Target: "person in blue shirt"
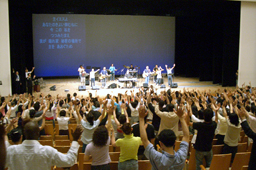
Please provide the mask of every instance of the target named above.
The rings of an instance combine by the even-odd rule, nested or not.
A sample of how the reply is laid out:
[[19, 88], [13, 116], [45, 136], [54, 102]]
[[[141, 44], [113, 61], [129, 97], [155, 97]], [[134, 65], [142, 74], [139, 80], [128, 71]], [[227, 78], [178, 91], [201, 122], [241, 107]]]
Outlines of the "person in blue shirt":
[[117, 68], [116, 70], [114, 64], [112, 64], [109, 69], [111, 76], [110, 75], [110, 80], [115, 80], [115, 71], [117, 71]]
[[103, 67], [103, 69], [100, 73], [102, 77], [102, 81], [101, 79], [102, 83], [102, 87], [105, 87], [106, 85], [106, 78], [107, 80], [106, 76], [108, 76], [108, 74], [106, 68], [107, 67]]
[[143, 72], [143, 76], [145, 79], [145, 83], [149, 83], [150, 73], [149, 65], [148, 67], [147, 65], [146, 68]]
[[184, 108], [180, 106], [178, 110], [176, 111], [175, 112], [179, 118], [181, 123], [184, 136], [183, 135], [182, 141], [180, 144], [180, 148], [176, 153], [174, 150], [174, 145], [176, 140], [176, 136], [174, 132], [170, 129], [165, 129], [161, 131], [158, 137], [160, 146], [162, 151], [162, 153], [159, 152], [155, 150], [154, 146], [150, 142], [147, 137], [145, 126], [144, 118], [147, 114], [147, 113], [144, 106], [139, 107], [139, 116], [140, 136], [142, 141], [145, 149], [144, 155], [149, 159], [152, 166], [152, 170], [163, 170], [161, 169], [169, 170], [173, 169], [177, 170], [181, 170], [184, 168], [186, 159], [187, 158], [189, 143], [189, 132], [188, 127], [185, 120]]

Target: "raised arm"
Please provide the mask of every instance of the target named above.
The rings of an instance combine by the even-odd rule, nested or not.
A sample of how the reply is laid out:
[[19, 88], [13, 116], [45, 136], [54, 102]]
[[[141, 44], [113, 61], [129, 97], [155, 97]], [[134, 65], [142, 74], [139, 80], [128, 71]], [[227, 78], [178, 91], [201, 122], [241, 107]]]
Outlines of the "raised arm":
[[147, 114], [146, 109], [145, 111], [145, 106], [140, 106], [139, 111], [139, 120], [140, 134], [141, 140], [143, 144], [144, 148], [146, 148], [150, 143], [150, 141], [148, 139], [145, 127], [145, 123], [144, 119]]
[[188, 115], [186, 115], [183, 107], [179, 107], [181, 108], [178, 108], [177, 112], [175, 112], [179, 118], [181, 123], [183, 134], [182, 142], [183, 141], [184, 141], [188, 143], [189, 143], [189, 130], [185, 120], [185, 117]]

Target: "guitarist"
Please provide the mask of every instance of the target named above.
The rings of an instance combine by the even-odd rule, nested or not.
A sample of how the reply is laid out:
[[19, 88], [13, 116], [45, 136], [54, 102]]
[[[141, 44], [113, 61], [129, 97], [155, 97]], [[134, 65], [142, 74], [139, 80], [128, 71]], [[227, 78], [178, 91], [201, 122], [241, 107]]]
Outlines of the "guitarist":
[[146, 66], [146, 68], [143, 72], [144, 76], [142, 77], [145, 77], [145, 83], [147, 83], [148, 85], [150, 76], [151, 70], [150, 72], [149, 66]]
[[174, 63], [172, 68], [170, 68], [170, 65], [168, 68], [166, 64], [165, 66], [167, 70], [168, 84], [171, 88], [172, 86], [172, 74], [173, 76], [172, 70], [174, 69], [175, 65]]
[[116, 70], [114, 64], [112, 64], [109, 69], [111, 76], [110, 75], [110, 80], [115, 80], [115, 71], [117, 71], [117, 68]]
[[103, 71], [102, 69], [100, 73], [101, 74], [102, 80], [101, 79], [102, 83], [102, 87], [105, 87], [106, 86], [106, 82], [107, 78], [106, 78], [108, 75], [106, 68], [107, 67], [103, 67]]

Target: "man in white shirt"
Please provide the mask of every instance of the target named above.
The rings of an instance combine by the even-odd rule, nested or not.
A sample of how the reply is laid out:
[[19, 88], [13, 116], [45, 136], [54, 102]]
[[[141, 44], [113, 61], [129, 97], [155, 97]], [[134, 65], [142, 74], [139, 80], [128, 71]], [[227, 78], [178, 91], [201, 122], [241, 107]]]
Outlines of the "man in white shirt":
[[6, 164], [5, 166], [12, 170], [18, 170], [23, 169], [30, 170], [50, 170], [52, 166], [56, 165], [58, 167], [66, 167], [74, 165], [77, 161], [77, 156], [79, 147], [78, 140], [82, 132], [82, 127], [78, 125], [74, 133], [72, 133], [73, 139], [74, 140], [67, 154], [60, 153], [57, 150], [50, 146], [42, 146], [37, 140], [39, 137], [39, 133], [40, 131], [37, 123], [33, 122], [29, 122], [24, 126], [24, 131], [26, 138], [22, 144], [9, 146], [9, 142], [6, 140], [7, 151]]
[[159, 85], [161, 84], [162, 75], [161, 74], [164, 69], [161, 68], [161, 65], [156, 72], [157, 74], [157, 80], [156, 84]]
[[95, 86], [95, 72], [96, 74], [99, 70], [99, 69], [95, 71], [94, 72], [94, 68], [93, 67], [90, 73], [91, 87]]
[[174, 69], [175, 65], [174, 63], [172, 68], [170, 68], [170, 65], [168, 68], [166, 64], [165, 66], [167, 71], [168, 83], [168, 84], [171, 88], [172, 84], [172, 70]]
[[78, 69], [80, 79], [81, 79], [82, 71], [83, 73], [84, 69], [82, 65], [80, 65]]

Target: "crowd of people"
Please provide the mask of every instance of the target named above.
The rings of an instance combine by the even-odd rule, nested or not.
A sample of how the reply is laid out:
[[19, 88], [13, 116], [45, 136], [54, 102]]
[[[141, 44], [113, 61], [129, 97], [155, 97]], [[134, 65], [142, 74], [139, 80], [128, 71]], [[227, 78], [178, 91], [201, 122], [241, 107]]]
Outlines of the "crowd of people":
[[[0, 169], [7, 167], [13, 170], [18, 169], [49, 169], [53, 166], [64, 167], [72, 166], [76, 163], [79, 145], [77, 141], [80, 137], [83, 144], [82, 152], [85, 153], [84, 161], [92, 160], [91, 169], [110, 169], [109, 145], [120, 147], [120, 155], [117, 169], [123, 170], [138, 169], [138, 159], [149, 159], [153, 169], [183, 169], [188, 155], [190, 139], [190, 134], [194, 134], [191, 142], [196, 152], [196, 170], [200, 169], [204, 158], [206, 159], [206, 167], [210, 166], [213, 155], [212, 150], [212, 141], [216, 136], [218, 144], [224, 144], [222, 153], [232, 153], [232, 162], [236, 154], [241, 130], [253, 141], [253, 145], [248, 169], [255, 169], [256, 149], [256, 120], [255, 116], [256, 110], [256, 91], [249, 86], [235, 89], [211, 91], [187, 90], [180, 91], [164, 90], [157, 94], [153, 86], [146, 88], [142, 88], [137, 92], [131, 90], [124, 93], [115, 95], [111, 93], [104, 97], [94, 96], [90, 93], [84, 97], [76, 94], [64, 96], [59, 95], [55, 96], [39, 94], [34, 96], [24, 94], [5, 97], [1, 97], [0, 112], [0, 128], [1, 164]], [[72, 133], [73, 141], [67, 154], [63, 154], [49, 146], [43, 146], [37, 141], [44, 132], [45, 121], [51, 121], [54, 127], [57, 120], [60, 135], [68, 135], [68, 125], [71, 118], [75, 118], [78, 125], [76, 130]], [[175, 153], [174, 146], [180, 135], [184, 135], [179, 150]], [[8, 138], [13, 141], [13, 146], [8, 142]]]

